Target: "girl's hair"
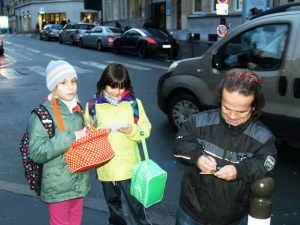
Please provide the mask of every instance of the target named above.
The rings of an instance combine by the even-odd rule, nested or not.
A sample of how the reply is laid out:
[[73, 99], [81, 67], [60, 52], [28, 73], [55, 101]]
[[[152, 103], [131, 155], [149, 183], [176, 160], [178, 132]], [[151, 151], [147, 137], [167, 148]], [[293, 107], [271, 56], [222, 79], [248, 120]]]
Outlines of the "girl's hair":
[[233, 77], [229, 75], [230, 71], [229, 71], [227, 75], [220, 83], [217, 87], [215, 91], [215, 92], [217, 99], [217, 105], [220, 107], [222, 103], [222, 98], [223, 90], [225, 89], [229, 92], [237, 92], [243, 96], [247, 96], [254, 95], [254, 99], [251, 106], [254, 110], [252, 112], [253, 117], [254, 121], [258, 121], [257, 120], [262, 113], [262, 111], [265, 105], [265, 96], [263, 90], [262, 92], [261, 80], [262, 80], [260, 76], [258, 75], [253, 71], [246, 69], [232, 69], [232, 71], [238, 71], [244, 74], [250, 74], [255, 76], [258, 80], [257, 82], [251, 82], [245, 79], [245, 76], [237, 77]]
[[[58, 85], [58, 83], [53, 90], [52, 92], [52, 96], [53, 98], [58, 97], [56, 94], [57, 89]], [[80, 103], [77, 92], [76, 95], [74, 97], [78, 103], [79, 101]]]
[[131, 81], [127, 70], [123, 65], [115, 63], [108, 65], [103, 72], [101, 77], [99, 81], [97, 83], [97, 90], [95, 94], [97, 95], [99, 94], [102, 100], [103, 98], [103, 90], [104, 92], [106, 86], [108, 85], [112, 88], [118, 88], [123, 89], [123, 87], [126, 91], [130, 91], [130, 95], [133, 99], [134, 95], [133, 89], [131, 85]]

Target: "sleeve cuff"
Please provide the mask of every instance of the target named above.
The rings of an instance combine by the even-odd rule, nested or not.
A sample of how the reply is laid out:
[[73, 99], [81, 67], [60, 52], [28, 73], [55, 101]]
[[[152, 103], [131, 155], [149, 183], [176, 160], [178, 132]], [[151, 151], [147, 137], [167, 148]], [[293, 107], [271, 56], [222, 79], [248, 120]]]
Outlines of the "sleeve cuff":
[[244, 168], [243, 164], [244, 164], [242, 161], [241, 163], [235, 164], [234, 165], [237, 171], [236, 179], [234, 180], [241, 180], [246, 176], [246, 172], [244, 171], [248, 171]]
[[199, 157], [203, 155], [200, 149], [200, 147], [198, 147], [193, 151], [191, 152], [190, 157], [192, 159], [190, 159], [193, 164], [197, 165], [197, 164]]

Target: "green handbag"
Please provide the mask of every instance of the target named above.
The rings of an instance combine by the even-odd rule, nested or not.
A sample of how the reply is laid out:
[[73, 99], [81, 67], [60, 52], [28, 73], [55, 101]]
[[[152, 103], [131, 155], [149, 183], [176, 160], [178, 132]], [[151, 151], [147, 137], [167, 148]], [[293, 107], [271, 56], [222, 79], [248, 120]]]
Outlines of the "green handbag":
[[134, 166], [132, 176], [130, 192], [142, 205], [146, 208], [162, 200], [167, 177], [167, 172], [165, 171], [158, 165], [153, 161], [149, 159], [144, 133], [140, 127], [140, 131], [145, 159], [144, 161], [139, 162], [138, 154], [136, 144], [135, 142], [135, 153], [137, 164]]

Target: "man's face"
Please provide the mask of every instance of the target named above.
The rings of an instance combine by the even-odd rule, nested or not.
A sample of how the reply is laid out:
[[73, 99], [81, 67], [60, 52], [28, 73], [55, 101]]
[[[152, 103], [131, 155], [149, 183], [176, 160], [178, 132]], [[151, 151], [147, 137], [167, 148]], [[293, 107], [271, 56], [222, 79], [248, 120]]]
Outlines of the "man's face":
[[254, 99], [254, 95], [246, 96], [244, 96], [237, 92], [229, 92], [225, 89], [223, 89], [221, 113], [226, 122], [231, 125], [236, 126], [237, 126], [244, 123], [251, 117], [251, 113], [254, 108], [251, 107], [252, 103]]

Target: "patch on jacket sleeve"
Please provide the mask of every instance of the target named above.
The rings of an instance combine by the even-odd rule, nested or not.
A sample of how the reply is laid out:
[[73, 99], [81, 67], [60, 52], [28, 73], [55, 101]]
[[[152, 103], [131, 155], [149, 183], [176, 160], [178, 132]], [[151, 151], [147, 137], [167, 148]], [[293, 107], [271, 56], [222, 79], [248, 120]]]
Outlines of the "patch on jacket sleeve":
[[265, 161], [264, 165], [268, 171], [272, 170], [274, 167], [276, 162], [274, 158], [272, 156], [268, 156]]

